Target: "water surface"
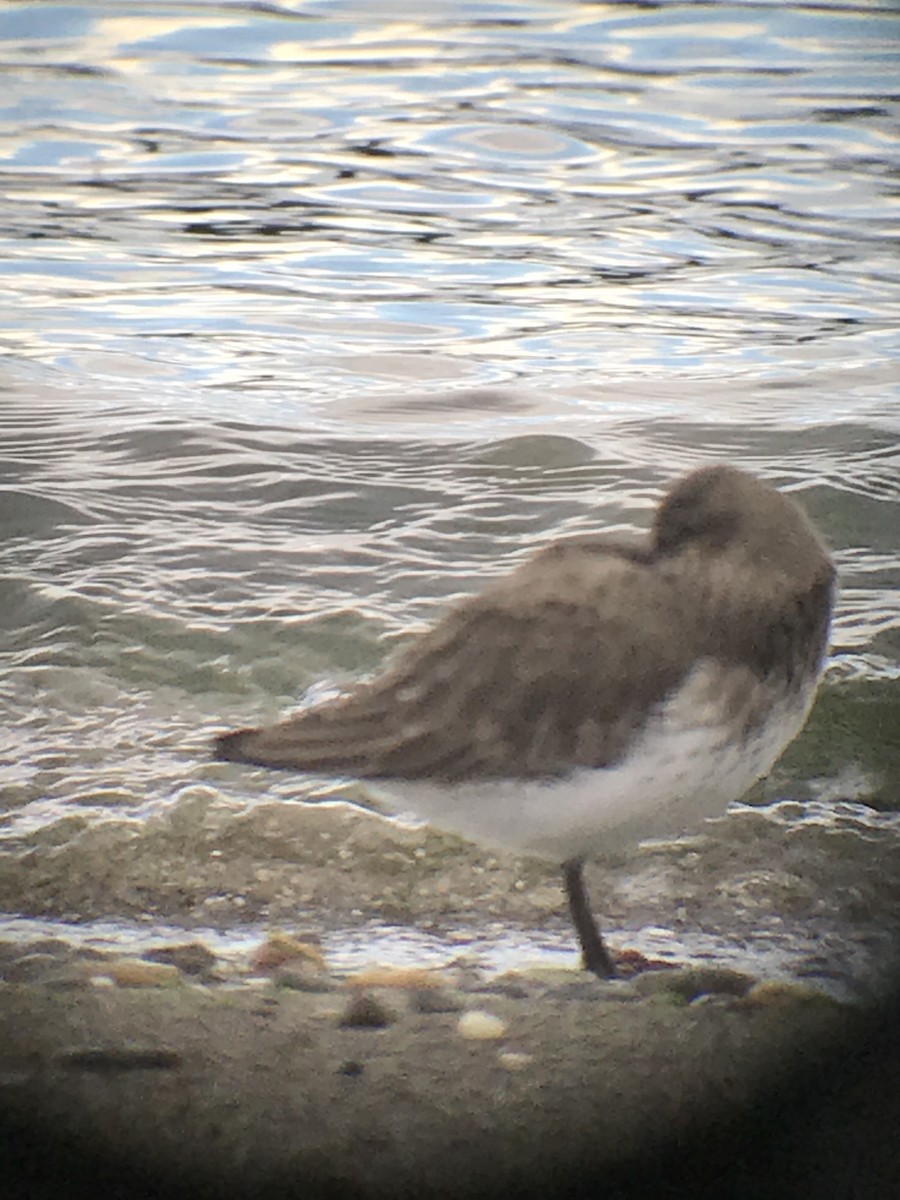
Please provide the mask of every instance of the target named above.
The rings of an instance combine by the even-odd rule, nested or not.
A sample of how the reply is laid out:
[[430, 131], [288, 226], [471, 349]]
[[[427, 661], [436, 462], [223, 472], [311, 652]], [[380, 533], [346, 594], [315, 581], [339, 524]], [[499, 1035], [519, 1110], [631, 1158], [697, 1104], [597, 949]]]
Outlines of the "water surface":
[[[320, 4], [7, 4], [0, 15], [3, 401], [0, 416], [3, 605], [1, 897], [12, 934], [24, 918], [84, 928], [103, 918], [130, 939], [144, 920], [215, 926], [236, 937], [247, 922], [317, 920], [350, 952], [360, 929], [412, 910], [321, 903], [247, 814], [322, 794], [320, 786], [208, 764], [211, 730], [280, 712], [320, 678], [342, 683], [375, 668], [405, 633], [554, 535], [602, 526], [642, 527], [667, 480], [698, 463], [722, 459], [756, 471], [799, 496], [834, 546], [842, 586], [826, 692], [807, 733], [755, 800], [787, 802], [771, 812], [737, 808], [693, 847], [650, 849], [611, 869], [600, 904], [623, 939], [719, 956], [775, 946], [778, 967], [860, 978], [881, 969], [900, 911], [897, 749], [900, 268], [896, 256], [899, 17], [890, 5], [446, 3], [417, 16], [397, 4], [347, 2]], [[521, 906], [492, 912], [484, 876], [471, 874], [465, 901], [430, 915], [439, 936], [504, 917], [511, 944], [550, 942], [565, 926], [527, 897], [553, 878], [523, 865]], [[371, 870], [385, 848], [376, 842], [355, 869]]]

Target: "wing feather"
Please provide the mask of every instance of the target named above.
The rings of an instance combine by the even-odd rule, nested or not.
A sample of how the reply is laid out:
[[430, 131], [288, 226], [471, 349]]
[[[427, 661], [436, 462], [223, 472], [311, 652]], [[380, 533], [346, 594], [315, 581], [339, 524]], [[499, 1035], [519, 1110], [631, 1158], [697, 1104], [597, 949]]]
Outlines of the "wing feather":
[[537, 777], [561, 774], [577, 765], [602, 766], [616, 761], [637, 724], [683, 679], [695, 659], [697, 622], [690, 614], [672, 611], [671, 585], [634, 550], [591, 542], [558, 543], [482, 593], [461, 603], [405, 650], [390, 669], [347, 695], [300, 712], [276, 725], [223, 735], [216, 746], [220, 757], [271, 767], [374, 778], [463, 780], [474, 777]]

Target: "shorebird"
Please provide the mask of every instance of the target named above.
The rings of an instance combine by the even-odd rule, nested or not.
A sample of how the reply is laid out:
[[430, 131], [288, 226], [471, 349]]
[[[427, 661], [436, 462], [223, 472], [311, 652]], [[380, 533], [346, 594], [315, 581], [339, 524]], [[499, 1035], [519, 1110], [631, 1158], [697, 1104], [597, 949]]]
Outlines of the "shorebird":
[[585, 859], [652, 837], [679, 835], [722, 811], [765, 775], [807, 719], [826, 653], [834, 586], [832, 561], [809, 520], [792, 500], [761, 480], [726, 464], [697, 469], [675, 483], [660, 502], [650, 531], [642, 536], [600, 534], [560, 539], [456, 606], [405, 648], [383, 673], [274, 725], [225, 733], [215, 741], [218, 758], [267, 767], [366, 779], [389, 812], [412, 812], [433, 826], [489, 846], [558, 862], [585, 968], [607, 979], [616, 971], [590, 909], [582, 872]]

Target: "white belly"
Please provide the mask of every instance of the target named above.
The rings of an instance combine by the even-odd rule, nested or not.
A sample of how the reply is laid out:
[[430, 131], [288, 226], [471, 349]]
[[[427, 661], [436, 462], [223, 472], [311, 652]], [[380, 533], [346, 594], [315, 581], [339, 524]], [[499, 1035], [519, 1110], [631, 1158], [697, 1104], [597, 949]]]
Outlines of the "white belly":
[[771, 766], [803, 725], [815, 689], [776, 705], [767, 721], [747, 740], [733, 741], [733, 730], [722, 722], [721, 707], [708, 704], [707, 680], [696, 679], [672, 699], [636, 740], [630, 754], [614, 766], [597, 769], [582, 768], [565, 777], [548, 780], [503, 780], [442, 784], [419, 781], [379, 781], [370, 788], [389, 813], [415, 815], [436, 828], [459, 835], [484, 845], [561, 862], [570, 858], [601, 856], [649, 837], [674, 836], [695, 829], [705, 818], [722, 814], [727, 804], [743, 795]]

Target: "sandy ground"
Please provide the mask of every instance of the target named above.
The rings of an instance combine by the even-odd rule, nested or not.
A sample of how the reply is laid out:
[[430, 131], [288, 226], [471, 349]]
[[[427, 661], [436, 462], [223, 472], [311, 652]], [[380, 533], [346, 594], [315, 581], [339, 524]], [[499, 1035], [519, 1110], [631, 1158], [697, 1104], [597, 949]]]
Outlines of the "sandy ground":
[[[674, 971], [652, 972], [609, 986], [575, 971], [491, 981], [475, 972], [440, 973], [436, 986], [399, 980], [348, 987], [346, 978], [287, 962], [258, 979], [223, 968], [204, 947], [182, 950], [167, 964], [115, 966], [49, 938], [29, 946], [0, 943], [0, 1200], [65, 1200], [82, 1192], [95, 1200], [241, 1197], [304, 1197], [620, 1196], [885, 1200], [900, 1193], [900, 1014], [851, 1008], [808, 990]], [[112, 912], [166, 916], [189, 928], [240, 914], [273, 922], [357, 913], [425, 925], [477, 914], [539, 927], [562, 918], [559, 880], [539, 865], [491, 859], [422, 831], [402, 830], [338, 806], [313, 809], [267, 803], [238, 816], [212, 788], [193, 788], [141, 838], [123, 821], [81, 850], [69, 842], [22, 858], [0, 889], [18, 911], [92, 917]], [[628, 912], [641, 921], [679, 901], [688, 920], [711, 921], [733, 919], [733, 837], [712, 842], [699, 873], [688, 847], [617, 868], [628, 885]], [[615, 868], [594, 871], [600, 916], [617, 922], [624, 908]], [[842, 878], [825, 892], [801, 855], [790, 868], [809, 882], [810, 904], [854, 894]], [[464, 1036], [459, 1020], [474, 1010], [501, 1021], [489, 1039]], [[753, 928], [772, 898], [769, 884], [758, 899], [746, 889], [739, 898]], [[762, 867], [773, 857], [766, 828], [752, 847]]]
[[[359, 1196], [580, 1195], [889, 1197], [900, 1182], [896, 1042], [884, 1041], [885, 1020], [808, 994], [764, 986], [742, 995], [685, 988], [683, 972], [640, 993], [633, 985], [602, 986], [586, 976], [476, 990], [429, 988], [337, 986], [311, 993], [269, 983], [207, 986], [179, 977], [165, 986], [6, 984], [0, 987], [0, 1087], [10, 1133], [4, 1156], [4, 1197], [117, 1196]], [[459, 1022], [463, 1010], [483, 1010], [504, 1023], [497, 1037], [477, 1041], [462, 1035]], [[374, 1025], [346, 1025], [362, 1001], [374, 1004]]]

